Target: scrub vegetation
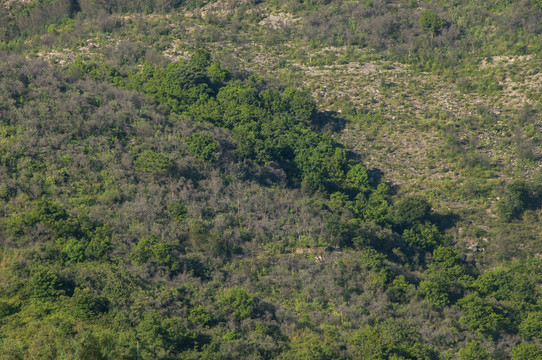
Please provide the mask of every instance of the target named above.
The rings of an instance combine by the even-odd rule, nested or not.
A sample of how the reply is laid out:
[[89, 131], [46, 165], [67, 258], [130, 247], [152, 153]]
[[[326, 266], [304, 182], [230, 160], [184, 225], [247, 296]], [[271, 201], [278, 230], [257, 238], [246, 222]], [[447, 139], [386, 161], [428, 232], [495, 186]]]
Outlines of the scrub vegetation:
[[542, 240], [541, 103], [542, 3], [538, 1], [406, 1], [266, 0], [262, 1], [140, 0], [35, 0], [1, 2], [0, 17], [0, 359], [313, 359], [542, 360]]

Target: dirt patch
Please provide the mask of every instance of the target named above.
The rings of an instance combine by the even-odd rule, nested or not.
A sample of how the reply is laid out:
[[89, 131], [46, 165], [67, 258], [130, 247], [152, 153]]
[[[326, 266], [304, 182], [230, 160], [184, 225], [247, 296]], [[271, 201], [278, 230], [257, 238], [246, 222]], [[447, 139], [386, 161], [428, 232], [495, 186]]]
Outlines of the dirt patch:
[[176, 41], [171, 43], [171, 47], [170, 48], [163, 51], [163, 55], [168, 58], [175, 62], [179, 61], [180, 59], [189, 60], [191, 55], [190, 52], [186, 51], [180, 51], [181, 45], [179, 42], [180, 41]]
[[266, 27], [276, 30], [293, 26], [300, 19], [294, 19], [292, 15], [287, 13], [279, 13], [277, 14], [272, 14], [267, 17], [259, 22], [258, 25]]
[[479, 68], [484, 69], [497, 67], [501, 67], [504, 65], [524, 62], [529, 61], [533, 59], [532, 55], [524, 55], [520, 56], [494, 56], [488, 59], [483, 59]]
[[61, 53], [61, 51], [53, 51], [46, 53], [37, 53], [38, 57], [42, 58], [50, 62], [51, 63], [53, 63], [61, 65], [66, 65], [73, 62], [76, 56], [70, 49], [63, 49]]
[[250, 4], [250, 0], [220, 0], [208, 4], [199, 9], [194, 9], [196, 10], [186, 12], [185, 15], [187, 17], [192, 17], [205, 19], [211, 15], [222, 17], [233, 15], [242, 9], [245, 14], [249, 14], [258, 11], [259, 7], [255, 7]]

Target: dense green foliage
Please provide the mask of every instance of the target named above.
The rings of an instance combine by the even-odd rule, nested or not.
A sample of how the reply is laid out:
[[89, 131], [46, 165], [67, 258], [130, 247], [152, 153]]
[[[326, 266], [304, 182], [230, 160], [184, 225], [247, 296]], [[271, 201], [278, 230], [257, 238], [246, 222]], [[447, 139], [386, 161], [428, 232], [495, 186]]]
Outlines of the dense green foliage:
[[[4, 4], [0, 19], [0, 147], [0, 358], [13, 359], [467, 359], [539, 359], [542, 355], [542, 259], [526, 251], [484, 257], [465, 248], [452, 232], [461, 216], [437, 207], [438, 198], [404, 193], [377, 168], [370, 168], [359, 154], [337, 140], [346, 120], [361, 116], [367, 124], [384, 121], [377, 112], [345, 109], [344, 116], [321, 109], [310, 90], [226, 66], [227, 57], [210, 45], [222, 41], [241, 42], [242, 28], [259, 23], [258, 12], [226, 13], [227, 20], [206, 13], [214, 6], [196, 1], [85, 1], [43, 0]], [[271, 8], [287, 9], [300, 18], [298, 27], [282, 27], [273, 35], [261, 29], [262, 42], [272, 45], [292, 36], [304, 44], [367, 47], [379, 52], [371, 56], [399, 60], [444, 74], [455, 69], [468, 72], [468, 60], [462, 56], [478, 45], [490, 55], [499, 41], [511, 52], [536, 54], [541, 49], [538, 1], [457, 3], [396, 1], [341, 2], [337, 1], [294, 2], [263, 2]], [[541, 183], [537, 179], [505, 180], [494, 218], [500, 226], [514, 228], [540, 210]], [[159, 20], [193, 11], [195, 28], [194, 46], [174, 61], [162, 55], [172, 26]], [[85, 49], [61, 64], [49, 64], [35, 54], [60, 44]], [[483, 78], [480, 83], [457, 84], [476, 94], [500, 92], [499, 84]], [[488, 164], [467, 154], [457, 162], [469, 171], [494, 171]], [[464, 154], [464, 143], [450, 131], [442, 154]], [[478, 17], [485, 14], [488, 25], [507, 30], [492, 38], [483, 33]], [[522, 120], [528, 127], [537, 111], [525, 106]], [[524, 149], [524, 161], [534, 161], [535, 155]], [[480, 226], [474, 237], [489, 236]]]

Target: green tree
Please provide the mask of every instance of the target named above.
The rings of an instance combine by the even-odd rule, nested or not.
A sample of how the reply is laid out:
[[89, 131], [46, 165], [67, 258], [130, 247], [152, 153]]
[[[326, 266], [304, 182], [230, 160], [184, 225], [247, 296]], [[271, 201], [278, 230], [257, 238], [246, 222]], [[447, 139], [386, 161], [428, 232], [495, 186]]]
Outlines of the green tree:
[[46, 225], [53, 227], [58, 223], [64, 220], [68, 220], [68, 215], [65, 209], [59, 204], [57, 200], [48, 198], [47, 197], [43, 197], [37, 201], [34, 208], [28, 215], [28, 220], [32, 222], [40, 222]]
[[305, 329], [301, 331], [297, 331], [291, 336], [289, 346], [290, 344], [290, 349], [281, 356], [281, 359], [288, 360], [329, 360], [337, 358], [337, 344], [330, 344], [324, 336], [308, 329]]
[[542, 348], [534, 344], [520, 343], [512, 349], [512, 353], [511, 360], [542, 360]]
[[192, 61], [188, 62], [181, 60], [176, 63], [172, 63], [161, 69], [154, 69], [142, 68], [140, 72], [146, 72], [136, 75], [131, 83], [131, 86], [139, 87], [145, 92], [151, 95], [161, 103], [166, 104], [174, 111], [178, 113], [185, 111], [202, 97], [206, 98], [212, 93], [210, 81], [206, 72], [207, 60], [203, 57], [196, 55]]
[[453, 247], [448, 246], [444, 246], [440, 245], [433, 252], [433, 258], [434, 262], [445, 268], [451, 268], [455, 266], [460, 264], [460, 258], [456, 251]]
[[207, 134], [199, 133], [193, 133], [186, 141], [188, 150], [190, 154], [207, 162], [211, 162], [217, 160], [219, 147], [213, 138], [213, 137]]
[[0, 319], [4, 319], [11, 315], [19, 310], [18, 306], [14, 305], [11, 301], [7, 301], [0, 299]]
[[134, 263], [139, 265], [143, 264], [147, 262], [152, 258], [153, 254], [152, 247], [156, 242], [156, 238], [154, 237], [146, 238], [148, 237], [142, 237], [139, 241], [134, 250], [130, 254], [130, 258]]
[[140, 352], [143, 358], [165, 358], [168, 354], [168, 347], [166, 341], [166, 330], [163, 325], [164, 318], [157, 310], [149, 310], [142, 313], [142, 318], [136, 328], [137, 336], [140, 343]]
[[116, 354], [107, 353], [109, 352], [105, 349], [107, 348], [98, 338], [89, 332], [83, 335], [82, 339], [80, 339], [75, 350], [75, 360], [98, 360], [117, 359], [121, 357]]
[[206, 70], [211, 64], [211, 54], [208, 50], [204, 49], [196, 49], [192, 54], [189, 63], [195, 67], [197, 69], [201, 71]]
[[87, 246], [85, 250], [86, 256], [94, 260], [98, 260], [103, 259], [111, 248], [111, 239], [113, 232], [112, 228], [108, 225], [104, 225], [95, 229]]
[[177, 222], [181, 222], [186, 216], [188, 212], [187, 206], [186, 203], [182, 202], [173, 202], [167, 206], [167, 212], [170, 217], [175, 221]]
[[211, 323], [213, 322], [213, 318], [211, 314], [204, 307], [200, 305], [197, 306], [191, 309], [189, 314], [188, 319], [192, 324], [197, 325], [199, 325], [208, 328]]
[[426, 223], [424, 224], [416, 224], [412, 229], [406, 229], [403, 233], [402, 237], [406, 244], [410, 246], [430, 251], [442, 243], [442, 236], [441, 234], [434, 224]]
[[519, 326], [519, 332], [524, 336], [529, 339], [535, 339], [542, 340], [542, 311], [535, 312], [529, 312], [523, 320]]
[[130, 254], [130, 258], [133, 263], [140, 265], [151, 261], [159, 265], [167, 267], [169, 270], [174, 271], [178, 270], [179, 262], [172, 254], [174, 249], [172, 245], [164, 242], [159, 242], [157, 236], [151, 236], [149, 237], [142, 237], [139, 241], [135, 248]]
[[481, 335], [492, 338], [501, 332], [506, 330], [507, 320], [502, 315], [495, 312], [495, 309], [477, 294], [470, 294], [459, 301], [458, 304], [463, 314], [458, 321], [474, 330]]
[[459, 350], [459, 360], [490, 360], [492, 359], [487, 349], [483, 347], [479, 341], [471, 341], [465, 345], [465, 347]]
[[68, 260], [75, 262], [80, 262], [86, 259], [85, 252], [85, 246], [79, 241], [74, 238], [70, 238], [62, 249], [62, 253], [65, 255]]
[[137, 158], [134, 162], [136, 170], [141, 174], [145, 176], [151, 176], [158, 177], [166, 175], [169, 171], [171, 167], [171, 161], [166, 154], [165, 154], [151, 150], [144, 150]]
[[509, 268], [495, 268], [485, 272], [478, 278], [474, 284], [481, 295], [493, 298], [500, 301], [509, 301], [521, 308], [526, 303], [534, 303], [536, 300], [536, 280], [527, 276], [526, 271], [522, 269], [513, 270]]
[[472, 285], [473, 280], [471, 276], [465, 274], [463, 269], [459, 264], [459, 258], [453, 249], [448, 247], [440, 246], [433, 251], [434, 264], [430, 264], [426, 272], [426, 280], [421, 281], [419, 288], [419, 293], [429, 301], [440, 306], [445, 306], [456, 301], [463, 296], [464, 289]]
[[351, 338], [350, 342], [353, 346], [352, 352], [356, 358], [363, 359], [372, 359], [376, 360], [385, 359], [413, 359], [428, 360], [437, 358], [436, 351], [430, 347], [426, 346], [421, 343], [421, 335], [415, 326], [403, 320], [395, 319], [390, 319], [374, 326], [367, 326], [354, 332]]
[[223, 306], [227, 313], [232, 313], [236, 322], [241, 320], [249, 317], [253, 312], [255, 307], [255, 303], [253, 299], [244, 289], [237, 287], [233, 287], [227, 291], [218, 299], [218, 303]]
[[346, 182], [348, 187], [353, 189], [359, 192], [364, 192], [368, 191], [370, 187], [369, 183], [369, 179], [366, 168], [362, 164], [357, 164], [352, 166], [346, 175]]
[[288, 88], [283, 92], [282, 97], [284, 102], [288, 104], [289, 112], [299, 121], [307, 121], [313, 117], [316, 111], [316, 104], [312, 98], [308, 93], [297, 90], [296, 89]]
[[230, 80], [232, 75], [230, 69], [221, 67], [220, 63], [216, 62], [207, 68], [207, 72], [210, 78], [214, 83], [218, 83], [221, 84], [226, 82]]
[[[371, 192], [367, 200], [364, 205], [363, 215], [363, 219], [367, 221], [372, 221], [378, 224], [384, 224], [386, 217], [389, 212], [389, 187], [386, 183], [381, 182], [374, 191]], [[358, 196], [362, 195], [361, 192]]]

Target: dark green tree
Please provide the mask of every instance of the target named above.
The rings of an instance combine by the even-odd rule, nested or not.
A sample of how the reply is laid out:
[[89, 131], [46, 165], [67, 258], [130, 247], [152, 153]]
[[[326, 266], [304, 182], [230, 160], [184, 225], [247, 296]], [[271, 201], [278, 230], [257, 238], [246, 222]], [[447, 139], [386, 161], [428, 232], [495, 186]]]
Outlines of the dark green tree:
[[446, 24], [446, 21], [440, 18], [437, 14], [432, 11], [426, 9], [421, 12], [419, 22], [422, 30], [427, 31], [433, 34], [437, 34]]
[[528, 184], [523, 181], [514, 181], [506, 186], [505, 194], [503, 195], [501, 200], [497, 203], [497, 213], [500, 219], [505, 222], [509, 222], [519, 217], [525, 210], [529, 204], [532, 198], [532, 195], [530, 190]]
[[391, 213], [391, 221], [401, 229], [409, 228], [417, 224], [424, 223], [429, 217], [431, 210], [430, 204], [423, 198], [419, 196], [406, 196], [394, 203]]
[[29, 282], [31, 293], [33, 297], [45, 299], [50, 298], [57, 296], [61, 294], [61, 284], [56, 274], [50, 269], [44, 266], [38, 266], [31, 274]]

